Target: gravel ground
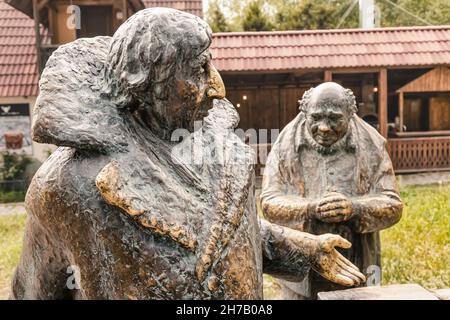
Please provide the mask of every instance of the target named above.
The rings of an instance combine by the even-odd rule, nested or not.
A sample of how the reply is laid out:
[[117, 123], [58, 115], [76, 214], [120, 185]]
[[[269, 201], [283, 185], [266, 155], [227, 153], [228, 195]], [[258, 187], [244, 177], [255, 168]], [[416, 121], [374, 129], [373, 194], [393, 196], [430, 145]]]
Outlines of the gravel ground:
[[27, 212], [25, 210], [24, 203], [8, 203], [4, 204], [0, 204], [0, 216], [3, 215], [26, 214], [25, 213]]

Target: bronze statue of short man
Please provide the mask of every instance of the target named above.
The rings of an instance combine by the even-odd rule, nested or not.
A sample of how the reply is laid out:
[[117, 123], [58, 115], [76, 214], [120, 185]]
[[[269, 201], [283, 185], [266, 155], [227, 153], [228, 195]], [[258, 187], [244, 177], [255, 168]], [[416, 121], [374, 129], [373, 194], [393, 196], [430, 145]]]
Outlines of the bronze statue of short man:
[[[347, 260], [335, 250], [336, 246], [348, 248], [351, 244], [337, 235], [315, 236], [257, 220], [254, 197], [254, 154], [232, 131], [240, 121], [236, 109], [224, 98], [225, 90], [221, 77], [212, 64], [208, 48], [211, 42], [211, 30], [203, 20], [190, 14], [172, 9], [155, 8], [140, 11], [125, 22], [112, 37], [81, 39], [60, 47], [48, 61], [40, 82], [40, 92], [34, 112], [32, 133], [35, 140], [60, 146], [35, 174], [27, 194], [26, 205], [29, 214], [21, 259], [14, 276], [11, 298], [20, 299], [262, 299], [262, 271], [291, 280], [301, 280], [311, 268], [328, 279], [342, 284], [353, 285], [364, 280], [364, 276]], [[180, 140], [170, 138], [178, 128], [188, 132]], [[195, 120], [204, 120], [201, 128], [193, 132]]]
[[[264, 173], [261, 197], [261, 204], [265, 217], [274, 223], [318, 235], [325, 233], [336, 233], [350, 241], [354, 246], [344, 255], [365, 273], [370, 266], [380, 266], [380, 243], [378, 231], [393, 225], [400, 220], [403, 207], [397, 187], [392, 165], [385, 146], [387, 142], [377, 131], [356, 115], [357, 108], [353, 93], [336, 83], [328, 82], [306, 91], [300, 103], [300, 114], [284, 128], [274, 144], [268, 157]], [[342, 288], [311, 274], [302, 282], [293, 282], [281, 281], [284, 297], [288, 299], [296, 299], [315, 298], [317, 293], [321, 291], [335, 290]]]

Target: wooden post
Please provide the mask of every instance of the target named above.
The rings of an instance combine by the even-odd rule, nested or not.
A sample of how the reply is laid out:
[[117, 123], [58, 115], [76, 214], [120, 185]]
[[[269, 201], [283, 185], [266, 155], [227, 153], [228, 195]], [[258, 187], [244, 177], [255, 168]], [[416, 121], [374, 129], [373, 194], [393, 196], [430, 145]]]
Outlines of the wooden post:
[[330, 70], [325, 70], [324, 73], [324, 82], [331, 82], [332, 80], [332, 71]]
[[121, 23], [125, 22], [128, 18], [128, 17], [127, 0], [122, 0], [122, 7], [123, 15], [123, 19]]
[[387, 138], [388, 133], [388, 129], [387, 104], [387, 96], [388, 98], [387, 91], [387, 69], [384, 68], [379, 71], [378, 80], [378, 109], [379, 131], [383, 137]]
[[42, 72], [43, 68], [41, 56], [41, 41], [40, 26], [39, 19], [40, 21], [39, 15], [39, 11], [38, 4], [39, 6], [38, 0], [33, 0], [33, 14], [34, 20], [35, 34], [35, 38], [36, 44], [35, 42], [37, 57], [37, 62], [39, 70], [39, 74]]
[[405, 93], [401, 92], [399, 94], [399, 131], [402, 132], [403, 132], [404, 120], [404, 94]]

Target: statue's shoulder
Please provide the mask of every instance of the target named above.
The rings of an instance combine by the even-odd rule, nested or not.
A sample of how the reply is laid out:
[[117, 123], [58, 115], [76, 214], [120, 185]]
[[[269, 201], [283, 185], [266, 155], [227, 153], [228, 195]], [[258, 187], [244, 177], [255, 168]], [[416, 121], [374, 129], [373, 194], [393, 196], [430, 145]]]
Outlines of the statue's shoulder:
[[[110, 160], [110, 156], [92, 153], [88, 156], [73, 148], [65, 147], [58, 147], [42, 165], [35, 174], [30, 184], [25, 201], [29, 214], [35, 217], [44, 224], [47, 222], [51, 225], [58, 222], [64, 223], [65, 219], [71, 220], [78, 207], [86, 209], [87, 203], [92, 203], [98, 196], [95, 185], [95, 177], [101, 169]], [[80, 212], [84, 210], [79, 209]]]
[[301, 127], [304, 122], [305, 118], [303, 113], [299, 113], [296, 117], [287, 124], [281, 131], [274, 142], [271, 147], [271, 153], [277, 153], [279, 157], [284, 158], [291, 158], [296, 151], [296, 144], [299, 137], [298, 135], [301, 135]]
[[43, 72], [39, 84], [40, 92], [34, 108], [34, 116], [32, 122], [32, 137], [36, 142], [72, 147], [79, 149], [99, 151], [110, 149], [116, 146], [126, 145], [126, 140], [123, 136], [123, 120], [114, 104], [102, 92], [105, 67], [111, 37], [96, 37], [94, 38], [82, 38], [68, 44], [63, 45], [56, 50], [49, 59]]
[[356, 142], [360, 145], [364, 145], [368, 150], [375, 149], [380, 152], [385, 150], [387, 140], [373, 127], [356, 115], [355, 115], [352, 120], [354, 127]]
[[[111, 38], [102, 36], [91, 38], [82, 38], [60, 46], [59, 48], [55, 50], [48, 60], [42, 74], [39, 84], [40, 93], [37, 100], [43, 100], [57, 104], [67, 101], [71, 94], [76, 94], [70, 90], [81, 90], [89, 87], [92, 91], [98, 82], [97, 80], [101, 73], [104, 67], [104, 63], [106, 59]], [[64, 98], [61, 94], [69, 94], [69, 97]]]

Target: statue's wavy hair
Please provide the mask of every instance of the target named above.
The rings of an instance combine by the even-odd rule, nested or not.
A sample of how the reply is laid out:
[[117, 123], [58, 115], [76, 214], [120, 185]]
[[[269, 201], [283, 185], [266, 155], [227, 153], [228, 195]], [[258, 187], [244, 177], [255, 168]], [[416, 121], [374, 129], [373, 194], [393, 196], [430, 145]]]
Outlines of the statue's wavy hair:
[[[355, 97], [352, 90], [348, 89], [342, 87], [343, 99], [345, 103], [346, 106], [348, 106], [351, 115], [355, 114], [358, 110]], [[308, 108], [309, 108], [313, 91], [318, 87], [313, 87], [306, 91], [305, 91], [301, 99], [302, 100], [298, 100], [299, 107], [299, 111], [305, 113]]]
[[[104, 72], [103, 92], [115, 98], [119, 107], [128, 105], [134, 99], [140, 99], [145, 98], [166, 100], [171, 89], [167, 84], [168, 80], [174, 75], [175, 68], [207, 49], [211, 45], [212, 33], [208, 25], [201, 19], [188, 13], [168, 8], [148, 8], [138, 12], [121, 25], [112, 38]], [[198, 32], [199, 28], [205, 32]], [[196, 22], [192, 23], [194, 17]]]

